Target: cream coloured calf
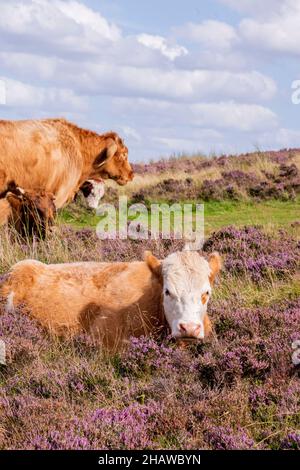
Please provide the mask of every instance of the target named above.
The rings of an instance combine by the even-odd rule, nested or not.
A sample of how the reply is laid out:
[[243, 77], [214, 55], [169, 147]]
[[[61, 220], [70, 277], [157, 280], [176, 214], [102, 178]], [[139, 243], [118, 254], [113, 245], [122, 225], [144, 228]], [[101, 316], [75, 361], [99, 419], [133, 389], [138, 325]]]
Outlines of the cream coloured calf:
[[28, 260], [17, 263], [12, 269], [0, 288], [0, 295], [6, 299], [7, 309], [11, 310], [22, 304], [26, 306], [29, 313], [52, 332], [56, 334], [75, 334], [81, 331], [87, 331], [102, 342], [110, 350], [118, 347], [131, 336], [154, 335], [168, 329], [175, 338], [200, 340], [209, 335], [212, 326], [207, 314], [207, 307], [214, 281], [221, 267], [221, 260], [218, 253], [211, 254], [208, 261], [194, 251], [184, 251], [171, 254], [161, 262], [150, 253], [146, 252], [144, 262], [117, 263], [105, 263], [83, 262], [71, 264], [46, 265], [36, 261]]

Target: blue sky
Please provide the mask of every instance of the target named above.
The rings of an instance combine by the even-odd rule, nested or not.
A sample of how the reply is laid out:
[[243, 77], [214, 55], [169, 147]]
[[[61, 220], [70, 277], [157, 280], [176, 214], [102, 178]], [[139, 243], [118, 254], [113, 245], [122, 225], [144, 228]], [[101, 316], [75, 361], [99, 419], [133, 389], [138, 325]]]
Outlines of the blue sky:
[[131, 161], [144, 161], [183, 152], [226, 153], [236, 153], [262, 149], [275, 149], [300, 146], [300, 106], [292, 103], [292, 83], [300, 77], [299, 63], [300, 49], [300, 0], [194, 0], [178, 1], [170, 0], [143, 2], [136, 0], [0, 0], [0, 77], [6, 88], [6, 104], [0, 104], [1, 119], [17, 119], [62, 116], [102, 133], [111, 129], [118, 131], [129, 145]]

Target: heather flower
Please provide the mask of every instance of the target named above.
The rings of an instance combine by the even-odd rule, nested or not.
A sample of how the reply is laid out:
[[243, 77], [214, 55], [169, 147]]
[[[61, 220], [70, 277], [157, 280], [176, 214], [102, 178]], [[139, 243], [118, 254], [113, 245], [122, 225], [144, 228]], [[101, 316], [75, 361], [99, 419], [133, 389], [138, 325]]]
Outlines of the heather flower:
[[218, 450], [246, 450], [253, 449], [254, 441], [248, 436], [246, 432], [240, 429], [236, 431], [229, 427], [217, 426], [210, 426], [205, 432], [205, 438], [208, 443], [213, 449]]
[[259, 282], [264, 278], [269, 277], [271, 273], [281, 277], [285, 276], [289, 273], [295, 272], [300, 265], [300, 251], [295, 240], [290, 237], [287, 233], [281, 230], [279, 238], [272, 237], [266, 234], [258, 227], [245, 227], [238, 229], [232, 226], [213, 233], [209, 239], [205, 242], [203, 249], [207, 252], [215, 250], [225, 255], [225, 271], [235, 274], [243, 273], [249, 275], [254, 281]]
[[300, 450], [300, 432], [290, 432], [282, 441], [280, 445], [281, 450], [282, 449], [295, 450]]
[[183, 358], [182, 352], [163, 343], [160, 344], [152, 338], [142, 337], [144, 336], [138, 338], [132, 337], [125, 353], [122, 359], [122, 367], [126, 374], [137, 374], [152, 373], [156, 370], [160, 370], [162, 369], [166, 372], [175, 370], [178, 365]]

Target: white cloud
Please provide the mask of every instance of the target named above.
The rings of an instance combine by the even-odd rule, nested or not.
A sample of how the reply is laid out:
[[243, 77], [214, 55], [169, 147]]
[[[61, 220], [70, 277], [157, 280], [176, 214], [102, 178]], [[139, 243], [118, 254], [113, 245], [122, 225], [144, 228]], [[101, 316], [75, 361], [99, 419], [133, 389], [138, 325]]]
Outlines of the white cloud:
[[66, 1], [59, 0], [50, 1], [67, 17], [71, 19], [77, 24], [83, 27], [84, 31], [89, 34], [93, 33], [98, 36], [103, 37], [108, 40], [115, 41], [121, 39], [121, 32], [119, 28], [114, 24], [108, 22], [103, 16], [87, 7], [85, 5], [74, 0]]
[[[89, 56], [80, 59], [70, 54], [67, 58], [8, 51], [0, 52], [3, 67], [7, 74], [14, 73], [16, 79], [23, 80], [24, 75], [28, 81], [32, 75], [39, 79], [46, 80], [54, 87], [72, 88], [78, 92], [99, 95], [107, 94], [123, 96], [130, 95], [183, 101], [188, 100], [225, 100], [230, 99], [253, 102], [270, 99], [276, 94], [276, 84], [272, 79], [256, 71], [231, 72], [226, 70], [229, 62], [234, 66], [243, 55], [231, 54], [231, 60], [226, 60], [225, 50], [230, 53], [230, 48], [238, 39], [233, 27], [217, 21], [205, 21], [199, 25], [191, 24], [186, 29], [186, 34], [203, 43], [208, 49], [215, 44], [219, 51], [215, 56], [208, 50], [206, 59], [214, 70], [208, 69], [188, 69], [194, 59], [190, 57], [187, 69], [168, 66], [160, 57], [171, 60], [173, 64], [176, 58], [184, 61], [188, 50], [161, 36], [143, 34], [135, 38], [123, 38], [118, 27], [105, 19], [101, 14], [74, 0], [65, 1], [59, 0], [32, 0], [25, 3], [17, 0], [10, 2], [1, 2], [0, 33], [7, 30], [17, 36], [23, 33], [28, 39], [32, 34], [41, 37], [40, 49], [45, 52], [45, 41], [52, 41], [54, 49], [60, 54], [62, 50], [95, 52], [95, 57]], [[99, 41], [111, 41], [106, 47], [99, 47]], [[18, 40], [19, 47], [22, 48], [22, 41]]]
[[258, 105], [252, 105], [229, 102], [220, 102], [222, 103], [200, 104], [192, 105], [191, 108], [195, 124], [203, 126], [215, 126], [216, 128], [236, 130], [248, 132], [259, 131], [262, 129], [276, 128], [278, 124], [277, 116], [268, 108]]
[[296, 56], [300, 56], [300, 30], [299, 26], [300, 22], [300, 0], [219, 0], [223, 3], [243, 13], [249, 14], [249, 17], [243, 18], [240, 23], [237, 32], [241, 43], [244, 48], [250, 45], [257, 51], [269, 51], [282, 54], [292, 54]]
[[47, 80], [57, 87], [61, 86], [67, 88], [71, 85], [74, 90], [78, 93], [96, 95], [130, 96], [147, 97], [184, 101], [194, 101], [204, 99], [209, 101], [231, 99], [253, 102], [272, 99], [276, 92], [276, 84], [272, 79], [256, 71], [240, 72], [213, 70], [187, 70], [175, 68], [132, 66], [104, 62], [82, 61], [79, 66], [78, 61], [53, 58], [40, 58], [34, 55], [9, 53], [0, 53], [0, 57], [3, 69], [8, 76], [12, 71], [16, 79], [22, 80], [24, 76], [28, 81], [33, 74], [36, 79]]
[[181, 56], [188, 54], [188, 50], [185, 47], [174, 44], [175, 45], [168, 44], [167, 40], [164, 37], [155, 35], [146, 34], [142, 34], [137, 36], [138, 42], [151, 49], [160, 51], [162, 55], [166, 56], [166, 57], [172, 61]]
[[189, 100], [193, 101], [201, 99], [213, 100], [218, 99], [234, 99], [250, 101], [261, 100], [267, 100], [273, 97], [276, 92], [276, 84], [272, 79], [258, 72], [251, 72], [235, 73], [224, 71], [198, 70], [193, 71], [179, 70], [165, 70], [154, 68], [116, 67], [112, 65], [87, 65], [83, 67], [84, 72], [79, 71], [78, 76], [73, 79], [75, 83], [84, 83], [87, 90], [93, 91], [98, 94], [105, 93], [122, 96], [127, 95], [155, 97], [182, 101]]
[[85, 110], [87, 109], [87, 99], [84, 97], [76, 95], [71, 89], [45, 88], [36, 86], [36, 87], [22, 82], [3, 77], [2, 78], [5, 84], [6, 92], [6, 105], [9, 107], [15, 107], [19, 108], [26, 107], [33, 109], [37, 109], [62, 110], [66, 109]]
[[201, 23], [196, 24], [194, 23], [188, 23], [179, 28], [174, 29], [175, 34], [197, 43], [200, 43], [202, 47], [212, 50], [225, 49], [230, 49], [238, 40], [238, 36], [235, 30], [235, 28], [228, 24], [223, 22], [212, 20], [206, 20]]
[[[9, 2], [1, 1], [0, 32], [16, 36], [16, 47], [22, 48], [22, 38], [26, 38], [26, 43], [23, 45], [27, 48], [44, 50], [50, 47], [54, 48], [58, 51], [60, 46], [61, 51], [75, 52], [99, 53], [99, 47], [106, 41], [118, 41], [121, 37], [121, 31], [117, 26], [109, 22], [98, 13], [92, 10], [83, 4], [74, 0], [69, 1], [55, 0], [33, 0], [25, 2], [18, 0], [13, 0]], [[10, 39], [10, 48], [14, 46]]]
[[145, 116], [155, 116], [155, 120], [163, 123], [168, 126], [173, 122], [175, 126], [196, 126], [198, 131], [209, 128], [218, 132], [218, 130], [231, 130], [245, 132], [262, 132], [266, 130], [275, 129], [278, 127], [278, 120], [276, 114], [266, 107], [254, 104], [236, 103], [231, 101], [214, 103], [198, 103], [194, 104], [180, 103], [172, 103], [167, 101], [143, 99], [134, 100], [127, 98], [113, 100], [116, 109], [122, 113], [129, 109], [137, 116], [141, 115], [143, 112]]
[[300, 55], [300, 2], [286, 1], [287, 2], [282, 2], [280, 14], [270, 14], [266, 19], [247, 18], [241, 21], [239, 28], [241, 36], [245, 41], [259, 49], [288, 54]]

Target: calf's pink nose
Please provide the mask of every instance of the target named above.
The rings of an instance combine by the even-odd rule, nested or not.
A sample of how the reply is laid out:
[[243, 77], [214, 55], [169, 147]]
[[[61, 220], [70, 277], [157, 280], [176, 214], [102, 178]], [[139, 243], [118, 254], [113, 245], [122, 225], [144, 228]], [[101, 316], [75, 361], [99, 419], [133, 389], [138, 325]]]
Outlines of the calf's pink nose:
[[198, 324], [190, 322], [191, 323], [180, 323], [179, 326], [179, 330], [183, 336], [194, 338], [198, 338], [200, 334], [201, 330], [201, 326]]

